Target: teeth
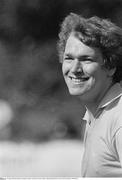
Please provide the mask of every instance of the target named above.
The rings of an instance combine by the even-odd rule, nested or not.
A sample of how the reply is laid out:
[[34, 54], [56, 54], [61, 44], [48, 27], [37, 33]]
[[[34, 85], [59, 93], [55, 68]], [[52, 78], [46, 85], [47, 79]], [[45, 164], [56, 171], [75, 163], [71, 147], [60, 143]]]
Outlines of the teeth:
[[82, 81], [81, 79], [72, 78], [73, 81], [78, 83]]
[[88, 80], [88, 77], [84, 78], [80, 78], [79, 80], [79, 78], [75, 78], [71, 77], [72, 81], [78, 83], [79, 83], [83, 81]]

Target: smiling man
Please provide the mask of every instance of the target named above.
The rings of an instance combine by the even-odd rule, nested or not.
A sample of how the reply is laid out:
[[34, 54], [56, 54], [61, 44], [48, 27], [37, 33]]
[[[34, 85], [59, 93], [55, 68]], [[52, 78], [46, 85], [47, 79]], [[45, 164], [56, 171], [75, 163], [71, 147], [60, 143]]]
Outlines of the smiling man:
[[83, 119], [87, 121], [86, 126], [84, 142], [85, 148], [84, 154], [82, 162], [82, 177], [122, 177], [122, 89], [120, 85], [120, 82], [122, 78], [122, 29], [117, 26], [113, 23], [105, 19], [101, 19], [97, 17], [88, 18], [86, 19], [79, 15], [71, 13], [64, 20], [61, 26], [61, 30], [59, 34], [59, 39], [58, 46], [60, 61], [62, 64], [62, 72], [70, 94], [73, 95], [78, 96], [86, 108], [86, 112]]

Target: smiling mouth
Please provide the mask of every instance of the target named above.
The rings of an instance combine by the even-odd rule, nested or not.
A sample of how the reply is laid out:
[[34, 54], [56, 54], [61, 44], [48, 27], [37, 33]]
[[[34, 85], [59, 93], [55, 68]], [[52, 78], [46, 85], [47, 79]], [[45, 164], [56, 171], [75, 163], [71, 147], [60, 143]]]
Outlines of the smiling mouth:
[[90, 78], [88, 77], [70, 77], [71, 80], [75, 83], [81, 83], [88, 80]]

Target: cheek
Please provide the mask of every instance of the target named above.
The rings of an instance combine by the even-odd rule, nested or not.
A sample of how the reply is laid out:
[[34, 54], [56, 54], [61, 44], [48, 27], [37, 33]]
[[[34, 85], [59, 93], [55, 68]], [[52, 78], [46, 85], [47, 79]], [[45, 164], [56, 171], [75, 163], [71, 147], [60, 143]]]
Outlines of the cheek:
[[62, 65], [62, 71], [63, 75], [66, 75], [68, 72], [69, 67], [64, 63]]
[[95, 65], [90, 65], [84, 68], [84, 73], [88, 74], [90, 76], [96, 76], [94, 75], [99, 74], [101, 68], [100, 67], [98, 64], [93, 64]]
[[64, 65], [62, 65], [62, 72], [64, 76], [65, 69]]

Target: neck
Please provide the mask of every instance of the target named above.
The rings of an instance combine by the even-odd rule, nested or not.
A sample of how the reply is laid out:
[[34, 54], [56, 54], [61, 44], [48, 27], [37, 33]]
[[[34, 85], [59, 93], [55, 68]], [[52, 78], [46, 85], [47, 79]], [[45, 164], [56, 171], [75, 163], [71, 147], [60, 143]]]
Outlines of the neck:
[[94, 117], [95, 115], [95, 114], [97, 111], [99, 105], [103, 98], [111, 87], [112, 87], [113, 83], [111, 84], [109, 84], [101, 95], [99, 95], [92, 101], [90, 101], [84, 102], [84, 104], [87, 108], [92, 114]]
[[86, 103], [85, 105], [89, 111], [90, 111], [93, 116], [95, 116], [95, 114], [99, 105], [100, 104], [94, 103]]

